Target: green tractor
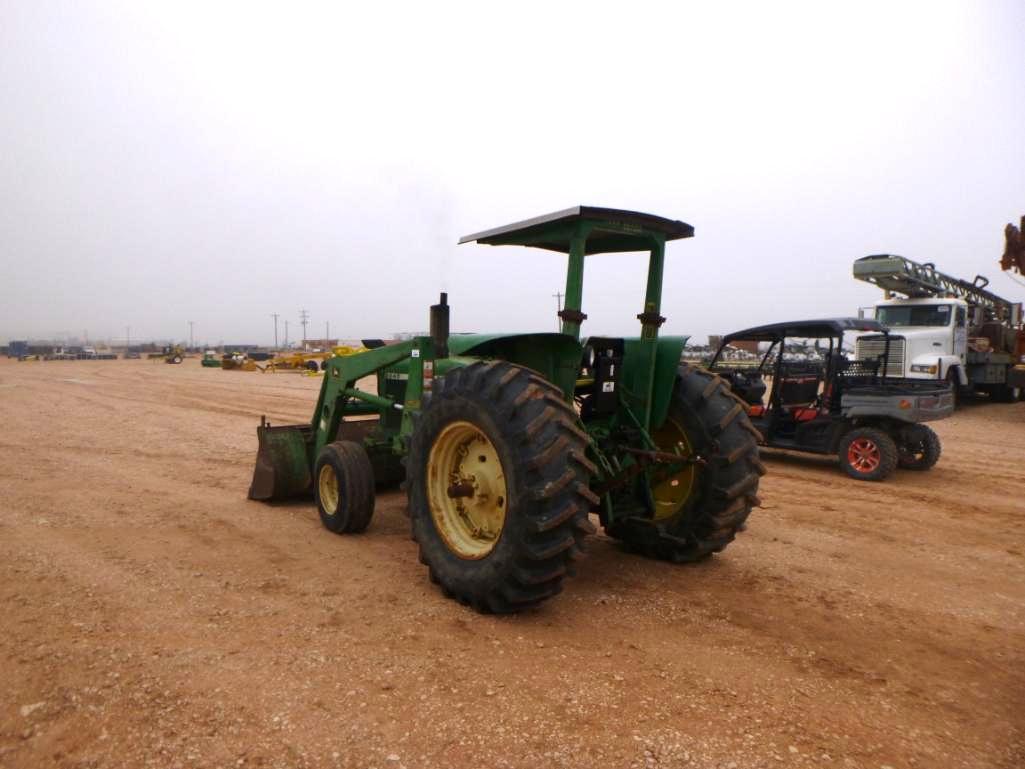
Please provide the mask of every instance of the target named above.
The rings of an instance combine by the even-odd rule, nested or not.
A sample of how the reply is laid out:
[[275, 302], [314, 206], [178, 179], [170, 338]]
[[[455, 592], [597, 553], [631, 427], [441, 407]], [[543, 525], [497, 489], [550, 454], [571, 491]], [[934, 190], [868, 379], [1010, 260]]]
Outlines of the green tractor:
[[[594, 528], [589, 515], [595, 513], [608, 534], [636, 552], [677, 562], [695, 562], [725, 548], [746, 525], [764, 469], [758, 458], [757, 433], [748, 421], [745, 405], [717, 375], [679, 363], [687, 337], [659, 337], [665, 242], [694, 235], [687, 223], [636, 212], [594, 207], [577, 207], [464, 237], [459, 242], [528, 246], [569, 254], [561, 333], [493, 334], [450, 334], [447, 295], [430, 310], [430, 335], [327, 361], [317, 407], [309, 424], [258, 427], [259, 450], [249, 498], [266, 501], [313, 491], [323, 526], [339, 534], [363, 532], [372, 518], [376, 489], [403, 483], [421, 560], [444, 593], [482, 612], [511, 612], [533, 606], [558, 593]], [[639, 338], [580, 338], [582, 284], [585, 255], [638, 251], [650, 253]], [[356, 387], [369, 375], [376, 375], [376, 393]]]

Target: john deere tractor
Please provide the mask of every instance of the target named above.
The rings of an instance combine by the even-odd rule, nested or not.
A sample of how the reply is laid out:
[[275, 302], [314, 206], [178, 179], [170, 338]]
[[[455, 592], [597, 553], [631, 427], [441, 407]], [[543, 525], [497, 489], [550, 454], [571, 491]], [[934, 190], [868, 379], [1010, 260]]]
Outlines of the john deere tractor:
[[[725, 548], [746, 525], [763, 471], [745, 405], [718, 376], [679, 363], [687, 337], [659, 337], [665, 242], [693, 236], [689, 224], [637, 212], [581, 206], [468, 236], [459, 243], [530, 246], [569, 255], [561, 333], [450, 334], [447, 296], [430, 309], [430, 335], [328, 361], [314, 416], [308, 424], [258, 427], [259, 450], [249, 498], [267, 500], [313, 492], [324, 527], [342, 535], [365, 531], [372, 518], [376, 489], [403, 482], [420, 558], [445, 594], [484, 612], [510, 612], [533, 606], [558, 593], [593, 528], [589, 515], [596, 514], [606, 532], [636, 552], [677, 562], [700, 561]], [[638, 251], [649, 253], [645, 296], [638, 338], [581, 338], [584, 259], [597, 254]], [[376, 376], [376, 393], [358, 388], [361, 379]]]

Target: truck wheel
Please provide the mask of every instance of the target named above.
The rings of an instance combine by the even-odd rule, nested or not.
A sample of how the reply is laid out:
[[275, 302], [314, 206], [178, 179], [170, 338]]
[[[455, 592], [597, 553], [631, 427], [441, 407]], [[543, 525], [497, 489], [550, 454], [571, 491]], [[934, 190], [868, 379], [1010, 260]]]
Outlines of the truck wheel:
[[940, 457], [941, 453], [941, 446], [939, 438], [933, 430], [925, 425], [911, 425], [902, 431], [898, 445], [898, 466], [904, 469], [922, 471], [927, 470], [934, 466]]
[[876, 428], [860, 427], [848, 432], [839, 442], [838, 453], [840, 466], [852, 478], [869, 481], [881, 481], [891, 475], [897, 467], [898, 459], [898, 451], [895, 441], [886, 433]]
[[679, 370], [667, 422], [653, 434], [656, 445], [663, 451], [681, 450], [684, 455], [701, 457], [705, 464], [688, 466], [672, 477], [657, 480], [649, 487], [656, 514], [651, 518], [629, 518], [615, 523], [606, 531], [642, 554], [681, 563], [702, 560], [724, 549], [744, 527], [751, 510], [760, 503], [756, 495], [760, 477], [766, 471], [758, 457], [757, 432], [748, 419], [745, 405], [721, 378], [702, 369], [682, 366]]
[[563, 579], [582, 550], [583, 538], [594, 530], [587, 514], [598, 500], [588, 487], [595, 466], [585, 457], [588, 439], [558, 388], [522, 367], [503, 361], [490, 361], [455, 369], [435, 381], [432, 397], [425, 406], [411, 440], [407, 464], [409, 505], [413, 539], [419, 544], [420, 560], [428, 566], [431, 580], [440, 585], [445, 594], [482, 612], [513, 612], [532, 606], [560, 592]]
[[364, 531], [370, 523], [374, 511], [375, 493], [373, 470], [365, 449], [360, 444], [349, 441], [336, 441], [324, 446], [317, 459], [314, 471], [314, 486], [317, 505], [321, 521], [327, 529], [337, 534], [358, 533]]
[[320, 369], [318, 362], [315, 360], [309, 360], [304, 363], [304, 367], [308, 370], [312, 372], [318, 372]]

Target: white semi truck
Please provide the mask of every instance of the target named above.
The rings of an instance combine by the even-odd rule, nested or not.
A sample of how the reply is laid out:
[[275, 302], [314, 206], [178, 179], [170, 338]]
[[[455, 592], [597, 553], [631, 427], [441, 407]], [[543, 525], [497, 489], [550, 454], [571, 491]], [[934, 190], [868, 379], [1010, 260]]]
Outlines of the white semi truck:
[[940, 273], [932, 263], [918, 263], [900, 256], [882, 254], [863, 257], [854, 262], [853, 276], [884, 289], [884, 299], [875, 305], [875, 319], [891, 330], [888, 346], [883, 335], [863, 335], [856, 340], [857, 359], [878, 359], [884, 376], [949, 380], [961, 394], [985, 392], [994, 400], [1008, 402], [1019, 400], [1025, 392], [1025, 331], [1021, 302], [1012, 302], [987, 291], [988, 280], [980, 275], [971, 282]]

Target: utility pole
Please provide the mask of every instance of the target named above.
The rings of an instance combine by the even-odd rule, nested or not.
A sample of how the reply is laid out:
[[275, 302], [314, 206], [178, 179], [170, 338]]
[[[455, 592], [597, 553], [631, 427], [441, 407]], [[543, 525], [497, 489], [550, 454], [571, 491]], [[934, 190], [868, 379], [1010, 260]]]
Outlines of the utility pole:
[[330, 338], [330, 330], [329, 321], [325, 321], [325, 340], [329, 340]]
[[300, 316], [300, 321], [303, 328], [302, 341], [304, 350], [306, 346], [307, 330], [307, 325], [309, 321], [309, 314], [307, 310], [301, 309], [299, 314]]
[[557, 299], [557, 318], [556, 323], [557, 327], [557, 331], [561, 331], [561, 319], [558, 314], [562, 312], [562, 300], [564, 295], [560, 292], [556, 292], [558, 293], [552, 295], [552, 297]]
[[193, 339], [194, 338], [193, 333], [194, 321], [188, 321], [189, 329], [189, 347], [191, 350], [194, 346]]
[[285, 326], [284, 331], [284, 346], [287, 350], [288, 346], [288, 322], [287, 318], [284, 322]]
[[274, 320], [274, 348], [277, 349], [278, 347], [278, 323], [279, 313], [272, 313], [271, 316]]
[[130, 347], [130, 326], [126, 326], [126, 344], [125, 348], [126, 354]]

